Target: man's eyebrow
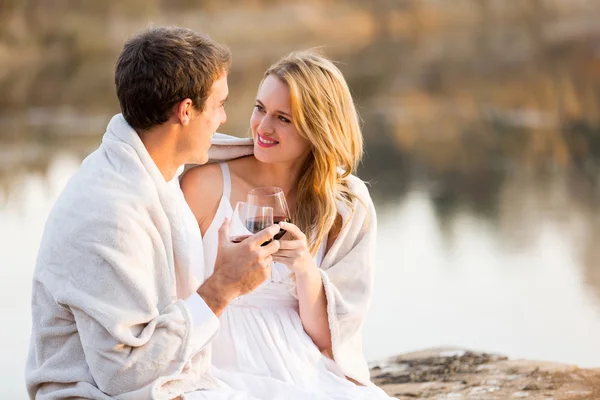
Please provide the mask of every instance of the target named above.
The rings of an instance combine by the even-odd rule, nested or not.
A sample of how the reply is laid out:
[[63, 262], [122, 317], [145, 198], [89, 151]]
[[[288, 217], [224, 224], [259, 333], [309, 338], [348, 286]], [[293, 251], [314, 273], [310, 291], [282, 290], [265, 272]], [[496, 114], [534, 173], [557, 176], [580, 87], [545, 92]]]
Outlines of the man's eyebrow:
[[[289, 118], [291, 118], [291, 115], [288, 113], [278, 110], [276, 110], [276, 113], [283, 115]], [[264, 104], [258, 99], [256, 99], [256, 102], [264, 108]]]

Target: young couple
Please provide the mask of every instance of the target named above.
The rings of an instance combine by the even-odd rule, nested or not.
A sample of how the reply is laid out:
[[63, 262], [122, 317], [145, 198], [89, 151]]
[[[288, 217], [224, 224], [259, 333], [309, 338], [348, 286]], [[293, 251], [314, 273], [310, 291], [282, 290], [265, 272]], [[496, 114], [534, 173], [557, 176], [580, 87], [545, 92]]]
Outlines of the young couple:
[[[183, 28], [153, 28], [127, 41], [116, 65], [115, 81], [122, 114], [112, 117], [99, 149], [86, 158], [66, 187], [49, 215], [37, 260], [32, 291], [32, 335], [26, 371], [27, 388], [31, 399], [204, 399], [208, 400], [307, 399], [388, 399], [384, 392], [370, 382], [367, 364], [362, 353], [362, 329], [372, 292], [376, 218], [372, 202], [364, 183], [351, 174], [362, 156], [362, 137], [354, 104], [343, 76], [330, 60], [311, 52], [290, 53], [267, 70], [260, 84], [250, 122], [253, 150], [235, 159], [235, 139], [224, 141], [219, 162], [205, 165], [217, 148], [210, 149], [212, 135], [226, 119], [224, 104], [228, 96], [227, 77], [231, 57], [228, 49], [202, 35]], [[238, 244], [229, 241], [229, 224], [236, 202], [245, 200], [249, 189], [273, 185], [283, 189], [290, 209], [291, 222], [270, 226]], [[270, 241], [282, 228], [288, 233], [280, 240]], [[278, 271], [279, 281], [269, 279], [272, 269]], [[182, 173], [184, 164], [200, 164]]]

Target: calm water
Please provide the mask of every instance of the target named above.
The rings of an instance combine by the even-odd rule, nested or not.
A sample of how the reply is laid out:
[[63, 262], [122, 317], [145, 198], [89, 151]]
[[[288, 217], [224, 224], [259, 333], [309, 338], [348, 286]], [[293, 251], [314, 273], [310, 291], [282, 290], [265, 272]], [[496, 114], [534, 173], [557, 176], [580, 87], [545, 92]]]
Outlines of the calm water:
[[[429, 191], [413, 188], [394, 204], [386, 200], [376, 201], [379, 215], [378, 255], [375, 294], [371, 311], [365, 327], [365, 353], [370, 361], [400, 353], [439, 345], [452, 345], [504, 353], [514, 357], [560, 361], [587, 366], [600, 366], [600, 284], [590, 281], [590, 273], [581, 263], [580, 235], [590, 216], [570, 209], [566, 227], [562, 212], [539, 209], [544, 204], [536, 203], [530, 211], [548, 216], [537, 219], [533, 232], [522, 232], [516, 244], [506, 243], [498, 228], [468, 210], [458, 213], [442, 227]], [[1, 336], [3, 347], [0, 369], [3, 378], [2, 398], [25, 398], [23, 372], [31, 323], [29, 314], [30, 284], [36, 254], [46, 216], [61, 189], [80, 164], [80, 156], [64, 150], [52, 155], [45, 176], [34, 174], [24, 176], [15, 196], [6, 202], [0, 212], [1, 273], [0, 286], [2, 301], [0, 306]], [[517, 191], [523, 203], [535, 203], [535, 189]]]

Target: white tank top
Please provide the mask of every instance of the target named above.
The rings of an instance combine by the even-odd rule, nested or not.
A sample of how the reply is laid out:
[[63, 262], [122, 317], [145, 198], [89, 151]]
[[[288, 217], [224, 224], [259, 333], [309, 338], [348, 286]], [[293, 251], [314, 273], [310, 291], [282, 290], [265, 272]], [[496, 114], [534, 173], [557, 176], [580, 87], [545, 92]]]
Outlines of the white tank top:
[[[219, 163], [222, 172], [223, 180], [223, 194], [214, 217], [209, 227], [204, 234], [203, 240], [205, 267], [205, 279], [212, 275], [216, 258], [218, 247], [218, 231], [225, 218], [231, 218], [233, 214], [233, 209], [230, 201], [231, 189], [231, 176], [227, 163]], [[290, 270], [283, 264], [279, 263], [275, 263], [272, 267], [272, 273], [274, 281], [282, 282], [289, 280]], [[320, 266], [326, 249], [326, 240], [321, 245], [314, 259], [317, 266]]]

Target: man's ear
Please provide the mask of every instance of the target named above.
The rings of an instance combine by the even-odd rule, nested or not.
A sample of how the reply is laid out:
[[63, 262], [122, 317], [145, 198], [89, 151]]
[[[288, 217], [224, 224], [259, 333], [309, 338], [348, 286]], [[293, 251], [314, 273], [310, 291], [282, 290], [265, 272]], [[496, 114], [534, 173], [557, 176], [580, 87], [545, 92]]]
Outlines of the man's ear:
[[190, 123], [192, 109], [193, 107], [193, 103], [191, 99], [187, 98], [180, 102], [175, 105], [173, 110], [177, 118], [182, 125], [186, 126]]

